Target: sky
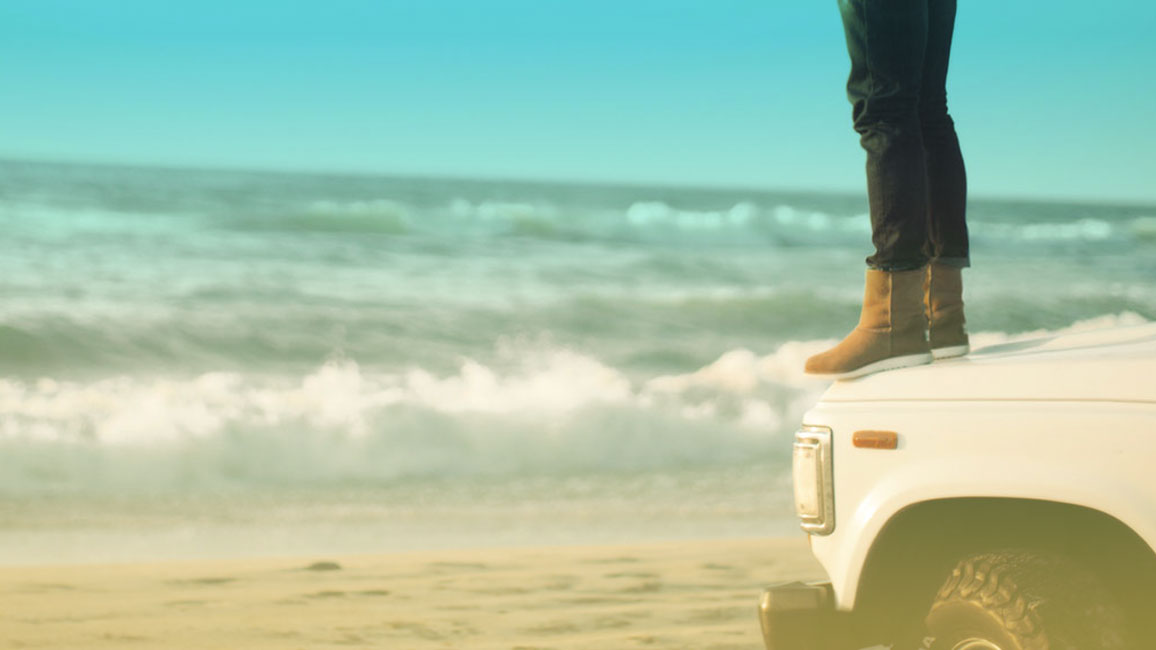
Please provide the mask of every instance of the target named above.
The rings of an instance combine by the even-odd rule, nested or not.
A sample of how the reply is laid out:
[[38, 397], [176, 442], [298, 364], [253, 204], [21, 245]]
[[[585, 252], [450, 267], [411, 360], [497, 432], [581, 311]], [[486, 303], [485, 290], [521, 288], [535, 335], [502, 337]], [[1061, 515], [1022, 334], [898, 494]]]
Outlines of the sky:
[[[864, 158], [851, 124], [844, 86], [849, 66], [836, 1], [736, 0], [202, 0], [180, 3], [151, 0], [6, 0], [0, 4], [0, 157], [133, 164], [844, 191], [862, 192]], [[1156, 3], [1134, 0], [1107, 2], [962, 0], [959, 10], [948, 91], [966, 159], [972, 196], [1081, 199], [1116, 202], [1156, 202], [1156, 38]]]

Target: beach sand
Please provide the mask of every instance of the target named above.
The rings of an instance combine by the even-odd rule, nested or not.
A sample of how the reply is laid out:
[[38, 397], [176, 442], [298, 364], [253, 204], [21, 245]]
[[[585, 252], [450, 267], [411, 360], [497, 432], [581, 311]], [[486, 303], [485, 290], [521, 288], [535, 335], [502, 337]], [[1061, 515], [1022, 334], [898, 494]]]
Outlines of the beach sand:
[[466, 550], [331, 557], [232, 559], [130, 564], [0, 568], [0, 647], [80, 649], [117, 648], [205, 648], [284, 649], [337, 647], [514, 649], [675, 648], [756, 650], [762, 647], [755, 606], [761, 589], [766, 583], [823, 576], [802, 538], [666, 542], [641, 545]]

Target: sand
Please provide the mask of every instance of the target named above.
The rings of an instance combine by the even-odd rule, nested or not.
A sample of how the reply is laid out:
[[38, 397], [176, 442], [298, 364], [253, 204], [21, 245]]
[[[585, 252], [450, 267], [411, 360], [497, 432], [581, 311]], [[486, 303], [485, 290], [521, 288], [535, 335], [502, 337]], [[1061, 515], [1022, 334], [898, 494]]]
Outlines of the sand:
[[425, 552], [367, 556], [206, 560], [142, 564], [0, 568], [0, 647], [9, 649], [190, 648], [282, 649], [348, 647], [413, 649], [448, 648], [523, 650], [540, 649], [675, 648], [756, 650], [762, 647], [755, 606], [762, 586], [776, 581], [815, 578], [823, 575], [801, 538], [784, 539], [687, 541], [628, 546], [601, 546]]

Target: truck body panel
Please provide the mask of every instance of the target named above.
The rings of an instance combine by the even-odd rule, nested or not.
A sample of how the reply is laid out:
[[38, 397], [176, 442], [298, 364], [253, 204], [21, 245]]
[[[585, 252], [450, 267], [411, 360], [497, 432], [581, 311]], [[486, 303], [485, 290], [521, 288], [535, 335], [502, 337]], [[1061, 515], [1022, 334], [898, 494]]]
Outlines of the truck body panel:
[[[811, 536], [813, 551], [831, 579], [837, 610], [853, 609], [863, 569], [876, 539], [897, 514], [914, 505], [938, 500], [982, 497], [1044, 501], [1081, 506], [1105, 513], [1132, 529], [1150, 548], [1156, 548], [1156, 404], [1156, 328], [1156, 324], [1058, 337], [977, 352], [968, 359], [883, 373], [855, 381], [837, 382], [804, 417], [804, 424], [831, 428], [835, 525], [832, 534]], [[854, 448], [852, 434], [861, 430], [895, 431], [899, 442], [895, 450]]]

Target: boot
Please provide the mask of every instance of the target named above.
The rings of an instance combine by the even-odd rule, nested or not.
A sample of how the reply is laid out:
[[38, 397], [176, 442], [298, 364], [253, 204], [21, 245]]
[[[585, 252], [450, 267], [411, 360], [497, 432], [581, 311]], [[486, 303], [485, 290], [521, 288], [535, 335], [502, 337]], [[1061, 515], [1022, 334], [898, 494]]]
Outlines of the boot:
[[951, 358], [966, 355], [970, 350], [968, 335], [966, 331], [962, 295], [962, 279], [961, 269], [936, 263], [928, 264], [925, 282], [925, 304], [929, 325], [929, 343], [933, 357], [937, 359]]
[[805, 370], [809, 374], [818, 375], [833, 379], [847, 379], [885, 370], [930, 363], [932, 359], [926, 336], [926, 319], [923, 308], [923, 279], [926, 272], [922, 269], [890, 272], [872, 269], [867, 269], [864, 301], [858, 325], [845, 339], [834, 347], [807, 360]]

